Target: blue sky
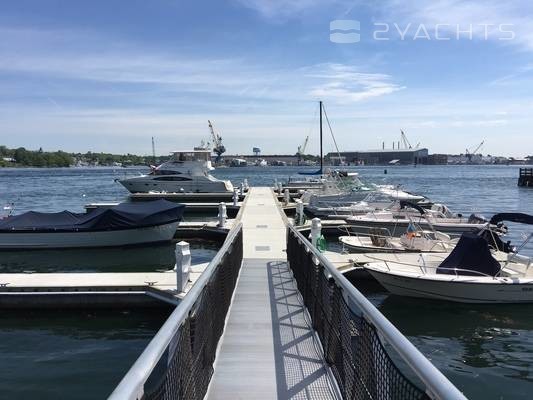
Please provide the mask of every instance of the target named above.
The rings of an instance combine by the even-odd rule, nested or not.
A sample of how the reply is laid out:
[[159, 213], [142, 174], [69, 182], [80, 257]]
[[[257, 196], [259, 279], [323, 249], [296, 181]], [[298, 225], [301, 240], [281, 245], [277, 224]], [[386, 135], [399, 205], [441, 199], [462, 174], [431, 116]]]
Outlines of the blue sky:
[[[533, 153], [533, 5], [527, 1], [382, 0], [374, 2], [331, 0], [128, 1], [76, 1], [22, 0], [3, 3], [0, 21], [0, 144], [52, 150], [150, 153], [152, 136], [156, 137], [157, 153], [191, 147], [208, 138], [207, 118], [213, 121], [230, 153], [249, 153], [253, 147], [260, 147], [264, 153], [294, 153], [307, 134], [312, 136], [309, 151], [318, 152], [316, 102], [323, 99], [339, 146], [347, 150], [379, 148], [384, 140], [389, 148], [403, 128], [413, 144], [420, 142], [432, 152], [460, 153], [485, 139], [483, 153], [522, 156]], [[330, 22], [334, 20], [359, 20], [359, 43], [335, 43], [330, 40]], [[331, 139], [326, 150], [334, 150]]]

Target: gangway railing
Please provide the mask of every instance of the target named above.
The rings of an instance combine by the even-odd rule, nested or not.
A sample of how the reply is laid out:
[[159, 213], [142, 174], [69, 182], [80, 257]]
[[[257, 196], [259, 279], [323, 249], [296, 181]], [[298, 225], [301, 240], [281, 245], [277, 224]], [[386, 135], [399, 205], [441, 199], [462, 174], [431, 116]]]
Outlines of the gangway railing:
[[115, 389], [109, 398], [113, 400], [162, 399], [203, 399], [212, 376], [217, 346], [224, 329], [225, 320], [231, 301], [243, 258], [242, 223], [238, 222], [229, 233], [223, 245], [206, 269], [145, 349]]
[[325, 360], [337, 382], [344, 399], [420, 399], [465, 400], [465, 396], [373, 305], [294, 227], [289, 224], [287, 235], [287, 258], [305, 305], [310, 315], [314, 327], [322, 344]]

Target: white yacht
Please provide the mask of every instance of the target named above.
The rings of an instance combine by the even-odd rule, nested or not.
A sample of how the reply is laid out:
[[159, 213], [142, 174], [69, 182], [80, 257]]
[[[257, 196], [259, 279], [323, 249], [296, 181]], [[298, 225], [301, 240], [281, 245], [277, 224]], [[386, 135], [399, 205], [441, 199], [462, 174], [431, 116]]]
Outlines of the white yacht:
[[157, 167], [152, 167], [152, 171], [149, 174], [131, 178], [127, 178], [119, 181], [126, 189], [133, 193], [163, 192], [172, 193], [184, 192], [191, 193], [214, 193], [233, 192], [234, 188], [231, 182], [217, 179], [210, 175], [210, 171], [214, 170], [211, 163], [211, 151], [207, 149], [199, 149], [195, 150], [190, 150], [174, 151], [170, 160]]

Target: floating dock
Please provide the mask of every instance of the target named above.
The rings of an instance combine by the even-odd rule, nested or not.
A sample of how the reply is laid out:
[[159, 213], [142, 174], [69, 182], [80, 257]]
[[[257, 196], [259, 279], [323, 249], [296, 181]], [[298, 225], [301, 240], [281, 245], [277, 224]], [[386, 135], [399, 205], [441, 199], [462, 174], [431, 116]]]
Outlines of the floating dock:
[[161, 306], [161, 301], [176, 305], [186, 295], [208, 264], [203, 264], [192, 265], [189, 277], [189, 282], [183, 291], [177, 291], [177, 277], [175, 271], [135, 273], [131, 272], [125, 273], [8, 273], [0, 274], [0, 308], [57, 308], [102, 307], [109, 308], [129, 306]]

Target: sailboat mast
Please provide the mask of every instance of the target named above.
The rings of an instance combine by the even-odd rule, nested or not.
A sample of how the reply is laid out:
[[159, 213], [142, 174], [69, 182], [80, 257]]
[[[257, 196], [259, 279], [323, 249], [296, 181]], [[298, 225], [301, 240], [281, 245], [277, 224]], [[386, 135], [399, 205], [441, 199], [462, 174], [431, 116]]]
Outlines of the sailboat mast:
[[319, 102], [320, 108], [320, 172], [322, 175], [323, 171], [323, 140], [322, 121], [322, 101]]

